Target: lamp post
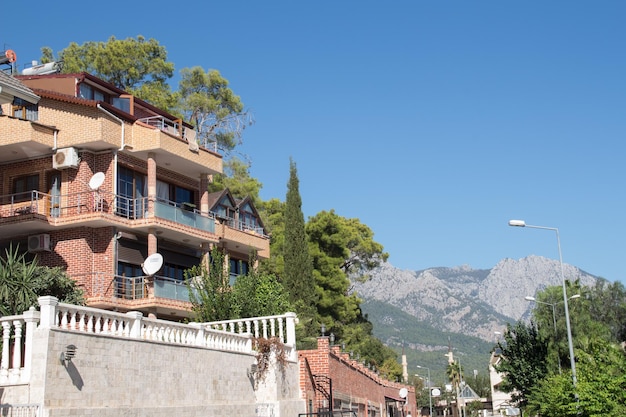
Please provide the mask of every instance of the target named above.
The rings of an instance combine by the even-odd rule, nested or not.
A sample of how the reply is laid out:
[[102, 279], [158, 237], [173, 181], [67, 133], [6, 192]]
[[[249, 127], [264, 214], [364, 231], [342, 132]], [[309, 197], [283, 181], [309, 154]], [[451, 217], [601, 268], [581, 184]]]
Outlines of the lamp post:
[[[555, 307], [562, 302], [563, 301], [561, 301], [554, 303], [550, 303], [538, 300], [534, 297], [530, 296], [525, 296], [525, 300], [541, 304], [547, 305], [552, 307], [553, 322], [555, 334], [556, 334], [557, 330], [556, 319]], [[569, 297], [569, 300], [580, 298], [581, 294], [576, 294]]]
[[[553, 320], [554, 332], [556, 337], [557, 333], [556, 314], [555, 306], [563, 302], [559, 301], [555, 303], [550, 303], [538, 300], [534, 297], [530, 296], [525, 296], [525, 300], [536, 303], [551, 306], [552, 310]], [[569, 297], [569, 301], [570, 300], [576, 299], [580, 297], [580, 294], [576, 294]], [[561, 365], [560, 360], [557, 360], [559, 370], [559, 374], [561, 374]]]
[[546, 305], [551, 306], [552, 310], [553, 319], [553, 323], [555, 335], [556, 335], [557, 331], [556, 318], [555, 307], [557, 303], [550, 303], [537, 300], [535, 297], [530, 296], [526, 296], [524, 299], [528, 301]]
[[568, 300], [563, 269], [563, 262], [561, 249], [559, 232], [558, 228], [530, 225], [526, 224], [524, 220], [510, 220], [508, 224], [514, 227], [524, 227], [547, 230], [554, 231], [556, 234], [560, 265], [560, 275], [562, 283], [563, 297], [567, 334], [572, 376], [572, 381], [575, 395], [576, 395], [577, 379], [576, 375], [575, 360], [572, 339], [570, 320], [569, 315]]
[[429, 417], [432, 417], [432, 389], [430, 375], [430, 370], [428, 367], [424, 367], [417, 364], [417, 368], [426, 369], [427, 369], [428, 380], [429, 398]]

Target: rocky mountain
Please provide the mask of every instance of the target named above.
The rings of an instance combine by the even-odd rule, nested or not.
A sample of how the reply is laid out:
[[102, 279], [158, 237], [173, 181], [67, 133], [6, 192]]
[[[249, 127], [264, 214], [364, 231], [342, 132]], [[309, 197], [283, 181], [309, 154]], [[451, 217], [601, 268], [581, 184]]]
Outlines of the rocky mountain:
[[[534, 304], [525, 300], [524, 296], [531, 296], [548, 286], [561, 285], [560, 261], [537, 256], [530, 256], [518, 260], [504, 259], [491, 269], [473, 269], [469, 266], [440, 267], [417, 271], [401, 270], [388, 263], [382, 265], [370, 274], [370, 279], [365, 282], [353, 281], [353, 289], [363, 301], [362, 309], [374, 326], [374, 334], [386, 344], [399, 350], [418, 352], [437, 352], [437, 356], [451, 345], [470, 356], [481, 355], [486, 363], [490, 349], [495, 341], [494, 331], [503, 331], [507, 324], [529, 317]], [[582, 285], [592, 285], [598, 278], [574, 266], [564, 264], [563, 271], [565, 279], [572, 281], [579, 280]], [[435, 361], [435, 356], [431, 355], [430, 360], [418, 354], [418, 360], [423, 363]]]

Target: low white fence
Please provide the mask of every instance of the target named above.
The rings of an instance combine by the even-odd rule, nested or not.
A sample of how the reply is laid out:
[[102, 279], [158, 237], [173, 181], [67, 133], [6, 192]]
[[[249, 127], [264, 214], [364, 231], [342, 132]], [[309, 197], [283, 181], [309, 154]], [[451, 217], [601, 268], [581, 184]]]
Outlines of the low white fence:
[[0, 322], [2, 326], [2, 354], [0, 362], [0, 385], [24, 384], [29, 382], [32, 361], [33, 333], [37, 327], [41, 328], [77, 332], [83, 332], [113, 337], [146, 340], [151, 342], [194, 346], [209, 349], [254, 354], [253, 338], [278, 338], [285, 346], [288, 359], [295, 362], [297, 358], [295, 347], [295, 325], [297, 321], [295, 313], [287, 313], [283, 315], [241, 319], [221, 322], [183, 324], [169, 321], [143, 317], [141, 312], [120, 313], [87, 307], [61, 303], [55, 297], [45, 296], [39, 298], [40, 312], [33, 307], [22, 315], [1, 317]]

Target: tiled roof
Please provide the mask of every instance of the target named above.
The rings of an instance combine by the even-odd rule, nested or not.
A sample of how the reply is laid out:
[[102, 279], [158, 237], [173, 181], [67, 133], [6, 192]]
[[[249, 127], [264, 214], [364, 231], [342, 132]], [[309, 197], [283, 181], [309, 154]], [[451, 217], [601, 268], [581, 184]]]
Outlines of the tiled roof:
[[39, 97], [30, 89], [24, 85], [21, 81], [8, 74], [3, 71], [0, 71], [0, 91], [4, 94], [10, 94], [31, 103], [36, 103], [39, 101]]

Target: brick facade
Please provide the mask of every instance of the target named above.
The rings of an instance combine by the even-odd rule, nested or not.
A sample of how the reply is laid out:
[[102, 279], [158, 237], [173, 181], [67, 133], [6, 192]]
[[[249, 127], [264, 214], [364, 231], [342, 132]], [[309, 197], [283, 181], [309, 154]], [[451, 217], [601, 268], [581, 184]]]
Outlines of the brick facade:
[[[260, 259], [269, 257], [269, 236], [237, 228], [237, 222], [226, 224], [216, 221], [206, 203], [208, 177], [222, 171], [222, 156], [204, 148], [192, 150], [181, 133], [190, 126], [174, 119], [170, 115], [136, 99], [131, 100], [137, 107], [127, 113], [112, 105], [109, 97], [125, 95], [112, 86], [86, 74], [57, 75], [17, 77], [40, 97], [34, 122], [13, 117], [11, 103], [3, 103], [0, 118], [0, 179], [0, 226], [4, 232], [0, 239], [0, 249], [16, 241], [26, 245], [30, 237], [44, 235], [50, 239], [50, 247], [28, 255], [38, 258], [40, 265], [63, 268], [85, 291], [91, 306], [122, 311], [139, 310], [145, 313], [159, 313], [160, 317], [178, 319], [189, 316], [191, 304], [177, 296], [183, 290], [179, 272], [195, 258], [198, 265], [211, 247], [220, 246], [229, 257], [246, 261], [254, 250]], [[143, 280], [138, 291], [126, 292], [121, 299], [115, 289], [118, 271], [119, 235], [146, 249], [148, 255], [167, 247], [170, 257], [164, 260], [171, 273], [162, 278], [179, 280], [175, 289], [171, 281], [164, 281], [162, 295], [158, 297], [153, 279]], [[201, 207], [202, 212], [190, 210], [179, 201], [160, 202], [157, 213], [157, 190], [160, 181], [177, 188], [191, 191], [191, 207]], [[55, 168], [55, 158], [61, 148], [75, 148], [79, 159], [77, 166]], [[73, 96], [80, 90], [79, 83], [89, 80], [89, 88], [102, 88], [105, 99], [100, 102]], [[126, 182], [127, 189], [120, 191], [119, 171], [128, 168], [144, 179], [147, 188]], [[161, 129], [137, 119], [146, 116], [168, 119], [179, 126], [179, 130]], [[104, 173], [104, 181], [97, 191], [90, 188], [90, 181], [96, 173]], [[135, 260], [133, 274], [140, 274], [142, 260]], [[15, 196], [16, 183], [24, 193]], [[33, 184], [33, 173], [38, 175], [37, 184]], [[178, 253], [187, 260], [179, 262]], [[176, 200], [170, 192], [170, 200]]]
[[[356, 360], [351, 358], [349, 353], [341, 351], [341, 347], [336, 345], [330, 346], [328, 337], [320, 337], [317, 341], [317, 349], [299, 351], [300, 381], [300, 388], [306, 402], [308, 413], [316, 413], [323, 412], [329, 407], [329, 398], [323, 392], [332, 392], [332, 411], [354, 411], [358, 417], [405, 417], [411, 415], [416, 416], [416, 400], [414, 387], [408, 385], [390, 381], [380, 377], [377, 373]], [[404, 399], [399, 396], [402, 389], [406, 389], [407, 395]]]

